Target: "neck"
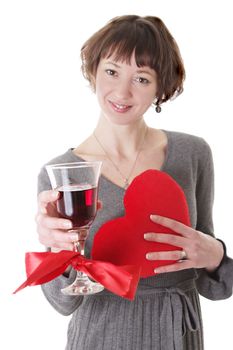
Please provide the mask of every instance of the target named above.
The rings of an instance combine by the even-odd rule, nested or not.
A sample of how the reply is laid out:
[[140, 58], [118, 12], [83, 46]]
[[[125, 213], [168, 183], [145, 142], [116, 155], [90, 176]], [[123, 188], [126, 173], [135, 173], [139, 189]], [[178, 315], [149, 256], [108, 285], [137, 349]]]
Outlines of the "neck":
[[148, 128], [143, 118], [129, 125], [119, 125], [113, 124], [109, 122], [104, 118], [100, 117], [94, 132], [96, 136], [101, 142], [101, 143], [108, 152], [108, 154], [112, 155], [116, 157], [129, 158], [137, 152]]

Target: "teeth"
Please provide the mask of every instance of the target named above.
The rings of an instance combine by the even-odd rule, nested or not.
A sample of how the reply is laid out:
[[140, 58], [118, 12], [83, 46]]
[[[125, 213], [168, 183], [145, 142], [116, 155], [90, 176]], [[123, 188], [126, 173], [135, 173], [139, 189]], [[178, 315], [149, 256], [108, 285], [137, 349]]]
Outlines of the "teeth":
[[128, 107], [127, 105], [123, 105], [117, 104], [115, 102], [115, 106], [120, 109], [124, 109]]

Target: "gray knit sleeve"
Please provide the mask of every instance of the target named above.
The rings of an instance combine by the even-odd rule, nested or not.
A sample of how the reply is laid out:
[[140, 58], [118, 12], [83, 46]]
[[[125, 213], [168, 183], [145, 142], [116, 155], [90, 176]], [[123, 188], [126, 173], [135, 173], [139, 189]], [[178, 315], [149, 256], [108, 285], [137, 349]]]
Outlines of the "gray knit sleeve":
[[[202, 154], [207, 155], [200, 160], [198, 178], [196, 190], [197, 214], [197, 224], [196, 229], [204, 233], [214, 236], [213, 222], [212, 217], [212, 211], [214, 196], [214, 171], [212, 155], [209, 145], [205, 143], [205, 149]], [[199, 293], [206, 298], [213, 300], [219, 300], [228, 298], [232, 295], [233, 277], [233, 260], [227, 256], [226, 249], [224, 246], [225, 253], [222, 261], [217, 270], [213, 273], [209, 273], [204, 269], [199, 269], [198, 272], [199, 276], [196, 282]]]
[[[44, 294], [46, 298], [53, 307], [60, 313], [64, 315], [69, 315], [73, 313], [81, 304], [83, 300], [83, 296], [67, 296], [62, 294], [61, 289], [69, 285], [74, 281], [76, 274], [76, 270], [71, 270], [71, 271], [68, 277], [62, 275], [51, 281], [42, 285], [41, 287]], [[42, 192], [42, 191], [51, 189], [50, 182], [45, 168], [43, 167], [39, 174], [38, 179], [38, 193]]]

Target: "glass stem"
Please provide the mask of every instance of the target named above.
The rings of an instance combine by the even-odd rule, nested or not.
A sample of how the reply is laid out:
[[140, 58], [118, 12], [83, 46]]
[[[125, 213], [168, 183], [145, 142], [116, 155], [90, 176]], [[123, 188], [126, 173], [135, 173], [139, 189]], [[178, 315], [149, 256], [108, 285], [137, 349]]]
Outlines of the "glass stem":
[[84, 256], [85, 241], [86, 241], [89, 232], [89, 228], [87, 227], [83, 228], [81, 228], [77, 230], [71, 230], [68, 232], [72, 232], [77, 234], [78, 236], [78, 240], [74, 242], [74, 251], [78, 252], [82, 255]]
[[[81, 228], [77, 230], [73, 230], [71, 231], [75, 233], [78, 235], [78, 239], [75, 243], [74, 241], [74, 251], [76, 252], [80, 252], [80, 254], [84, 256], [84, 254], [85, 242], [89, 233], [89, 228], [87, 227], [83, 228]], [[79, 279], [80, 282], [81, 280], [84, 282], [88, 281], [88, 276], [82, 272], [77, 270], [77, 277], [75, 277]]]
[[77, 271], [77, 273], [76, 278], [80, 281], [85, 282], [89, 280], [88, 276], [82, 272], [81, 271]]

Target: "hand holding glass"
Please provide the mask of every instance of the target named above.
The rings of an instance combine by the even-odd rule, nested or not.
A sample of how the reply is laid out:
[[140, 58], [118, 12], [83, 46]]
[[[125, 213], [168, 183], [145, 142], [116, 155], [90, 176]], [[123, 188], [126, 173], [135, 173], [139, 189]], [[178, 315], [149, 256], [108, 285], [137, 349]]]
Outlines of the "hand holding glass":
[[[90, 226], [94, 220], [97, 211], [98, 189], [98, 184], [102, 162], [98, 161], [91, 162], [82, 162], [58, 164], [45, 166], [51, 182], [52, 188], [58, 190], [59, 194], [57, 202], [57, 210], [60, 217], [68, 219], [72, 221], [73, 227], [69, 232], [77, 233], [78, 239], [74, 244], [74, 249], [84, 255], [84, 248], [86, 239], [88, 235]], [[86, 274], [78, 271], [76, 279], [73, 284], [63, 289], [62, 290], [63, 294], [70, 295], [85, 295], [98, 293], [104, 289], [104, 288], [101, 284], [91, 281]]]

